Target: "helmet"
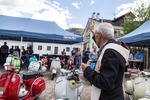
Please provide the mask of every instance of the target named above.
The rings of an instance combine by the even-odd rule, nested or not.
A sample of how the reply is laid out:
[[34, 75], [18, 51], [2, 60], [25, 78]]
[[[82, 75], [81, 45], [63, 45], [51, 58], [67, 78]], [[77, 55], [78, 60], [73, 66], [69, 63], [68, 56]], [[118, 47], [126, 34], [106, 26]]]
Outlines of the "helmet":
[[78, 74], [74, 74], [72, 75], [67, 78], [68, 84], [70, 87], [70, 88], [74, 89], [80, 87], [82, 84], [82, 80], [80, 80]]

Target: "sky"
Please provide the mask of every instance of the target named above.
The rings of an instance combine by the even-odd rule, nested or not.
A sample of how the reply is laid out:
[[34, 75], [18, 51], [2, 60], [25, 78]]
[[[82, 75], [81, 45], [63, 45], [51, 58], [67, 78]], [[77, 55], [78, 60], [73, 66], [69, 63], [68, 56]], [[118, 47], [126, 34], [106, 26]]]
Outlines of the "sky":
[[137, 5], [141, 4], [141, 2], [146, 2], [144, 3], [150, 4], [150, 0], [0, 0], [0, 15], [5, 15], [9, 16], [22, 17], [36, 19], [40, 20], [53, 21], [57, 23], [60, 27], [64, 29], [73, 28], [85, 28], [86, 24], [87, 24], [88, 18], [91, 18], [93, 12], [97, 13], [101, 13], [100, 14], [99, 18], [108, 19], [112, 20], [132, 10], [137, 7]]

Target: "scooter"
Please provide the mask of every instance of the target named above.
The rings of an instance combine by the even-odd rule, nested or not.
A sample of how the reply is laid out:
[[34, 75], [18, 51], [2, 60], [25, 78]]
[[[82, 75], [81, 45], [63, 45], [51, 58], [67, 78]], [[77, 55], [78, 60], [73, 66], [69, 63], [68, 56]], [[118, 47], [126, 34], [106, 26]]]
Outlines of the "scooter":
[[55, 79], [54, 78], [59, 72], [61, 68], [61, 63], [59, 57], [55, 58], [57, 59], [52, 59], [51, 65], [50, 68], [51, 76], [51, 80]]
[[44, 80], [40, 77], [39, 78], [39, 73], [33, 72], [28, 72], [24, 74], [23, 75], [23, 79], [21, 79], [20, 75], [15, 73], [15, 68], [14, 68], [11, 66], [5, 66], [5, 68], [6, 72], [1, 75], [0, 78], [0, 100], [33, 100], [39, 97], [41, 93], [45, 90], [46, 85]]
[[37, 61], [37, 60], [36, 56], [32, 55], [30, 55], [29, 60], [29, 64], [32, 62]]
[[49, 69], [48, 66], [48, 59], [45, 55], [41, 60], [41, 61], [46, 68]]
[[6, 59], [6, 63], [3, 65], [4, 67], [9, 65], [14, 67], [17, 73], [19, 73], [21, 69], [21, 62], [19, 58], [20, 57], [18, 57], [15, 55], [8, 55], [8, 57]]
[[55, 96], [56, 100], [80, 100], [80, 95], [83, 89], [83, 83], [81, 79], [79, 77], [75, 70], [72, 71], [70, 70], [61, 69], [60, 72], [61, 72], [61, 76], [57, 78], [55, 86]]
[[141, 72], [140, 72], [138, 77], [131, 78], [131, 79], [126, 81], [125, 84], [125, 91], [129, 96], [130, 100], [150, 100], [150, 73], [148, 72], [143, 71]]
[[74, 59], [75, 58], [71, 57], [67, 60], [67, 65], [69, 70], [73, 69], [75, 67], [74, 63]]
[[33, 61], [29, 64], [28, 69], [28, 71], [39, 72], [41, 74], [39, 75], [44, 75], [44, 74], [47, 70], [47, 68], [45, 67], [43, 62], [41, 61]]

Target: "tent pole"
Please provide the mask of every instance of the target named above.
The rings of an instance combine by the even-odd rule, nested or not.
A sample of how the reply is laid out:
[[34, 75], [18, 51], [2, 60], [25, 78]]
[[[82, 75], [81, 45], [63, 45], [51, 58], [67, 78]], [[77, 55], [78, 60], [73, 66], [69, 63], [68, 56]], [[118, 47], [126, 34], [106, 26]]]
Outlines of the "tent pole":
[[20, 51], [20, 59], [22, 55], [22, 47], [23, 37], [21, 35], [21, 40]]
[[147, 59], [146, 63], [147, 61], [147, 66], [146, 66], [148, 70], [149, 68], [149, 46], [147, 44]]

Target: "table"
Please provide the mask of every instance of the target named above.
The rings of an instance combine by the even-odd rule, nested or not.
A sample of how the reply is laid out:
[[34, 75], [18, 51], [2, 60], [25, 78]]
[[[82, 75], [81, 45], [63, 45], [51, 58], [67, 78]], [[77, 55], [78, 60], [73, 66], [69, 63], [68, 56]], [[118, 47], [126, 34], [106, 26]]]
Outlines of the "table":
[[142, 68], [144, 62], [141, 60], [129, 60], [129, 66], [130, 68], [134, 68], [134, 67], [138, 69], [143, 70], [143, 66]]

